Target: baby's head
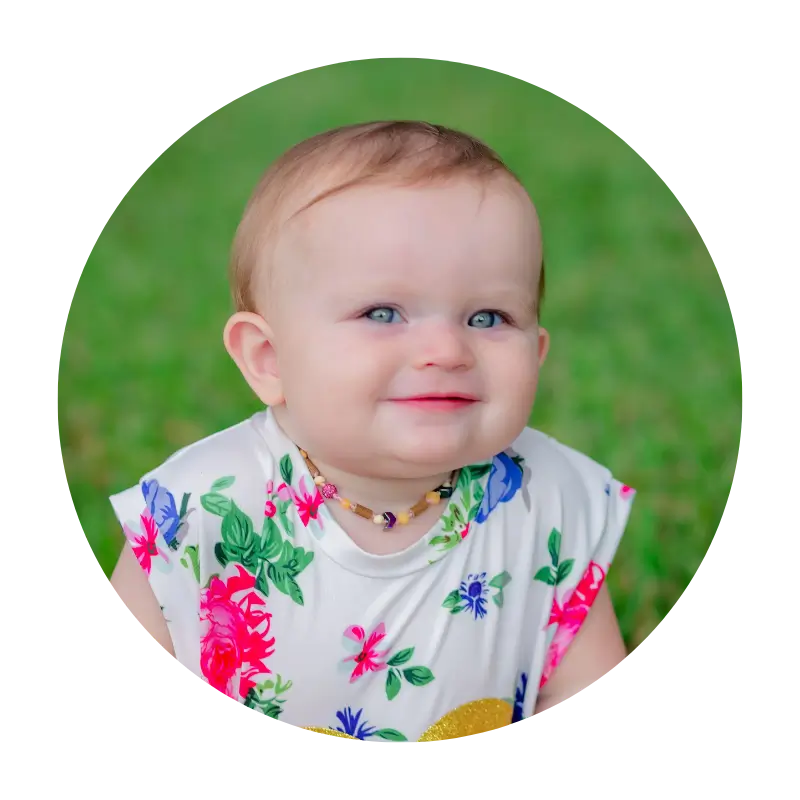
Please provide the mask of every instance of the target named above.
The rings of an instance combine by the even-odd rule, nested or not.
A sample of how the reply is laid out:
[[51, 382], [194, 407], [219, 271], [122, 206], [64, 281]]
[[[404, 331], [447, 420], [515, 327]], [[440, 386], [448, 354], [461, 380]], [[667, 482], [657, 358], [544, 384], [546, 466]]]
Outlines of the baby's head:
[[231, 274], [236, 311], [225, 329], [225, 345], [260, 400], [271, 406], [282, 427], [311, 457], [349, 472], [389, 478], [419, 478], [487, 459], [510, 445], [527, 423], [549, 339], [538, 323], [543, 289], [542, 247], [538, 218], [527, 193], [494, 152], [470, 136], [444, 128], [416, 122], [385, 122], [343, 127], [306, 140], [284, 154], [264, 175], [249, 202], [234, 241]]

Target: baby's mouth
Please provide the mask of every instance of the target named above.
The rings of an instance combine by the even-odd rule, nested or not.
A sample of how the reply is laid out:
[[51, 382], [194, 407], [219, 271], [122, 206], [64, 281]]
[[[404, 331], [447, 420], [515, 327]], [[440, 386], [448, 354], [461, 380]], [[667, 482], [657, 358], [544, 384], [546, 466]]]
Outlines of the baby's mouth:
[[435, 394], [425, 394], [391, 399], [391, 402], [402, 407], [431, 411], [453, 411], [467, 408], [478, 402], [477, 398], [471, 395], [458, 393], [453, 394], [437, 393]]

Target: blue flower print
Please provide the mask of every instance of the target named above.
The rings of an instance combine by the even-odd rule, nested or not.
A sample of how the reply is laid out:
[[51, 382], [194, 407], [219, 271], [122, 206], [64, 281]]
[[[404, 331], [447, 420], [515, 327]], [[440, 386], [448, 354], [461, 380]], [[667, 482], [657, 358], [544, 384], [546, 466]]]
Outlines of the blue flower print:
[[330, 729], [345, 734], [361, 740], [366, 740], [373, 737], [387, 741], [407, 741], [407, 737], [397, 730], [390, 728], [379, 728], [369, 725], [366, 720], [362, 721], [363, 708], [354, 712], [349, 706], [335, 713], [341, 725]]
[[523, 707], [528, 681], [527, 673], [523, 672], [520, 675], [520, 681], [516, 688], [513, 708], [512, 723], [522, 721]]
[[157, 480], [143, 481], [141, 486], [144, 499], [157, 526], [168, 546], [174, 549], [177, 544], [176, 538], [181, 522], [181, 517], [176, 506], [174, 496], [164, 487], [159, 484]]
[[487, 596], [494, 590], [491, 599], [498, 608], [502, 608], [504, 604], [504, 589], [511, 581], [511, 575], [505, 570], [486, 582], [487, 572], [468, 574], [466, 580], [461, 582], [459, 588], [450, 591], [441, 606], [454, 615], [464, 612], [472, 613], [474, 620], [483, 619], [487, 613]]
[[478, 574], [468, 574], [466, 581], [461, 581], [459, 593], [461, 599], [464, 603], [463, 610], [468, 610], [472, 612], [476, 620], [482, 618], [486, 615], [486, 598], [489, 594], [486, 579], [486, 572]]
[[332, 729], [349, 735], [361, 740], [365, 740], [374, 735], [377, 730], [376, 726], [369, 726], [366, 720], [361, 723], [361, 717], [364, 709], [360, 709], [354, 714], [349, 706], [340, 711], [337, 711], [336, 716], [342, 725]]
[[475, 518], [476, 523], [483, 523], [498, 504], [509, 502], [521, 487], [523, 474], [522, 467], [506, 453], [500, 453], [493, 459], [485, 493], [480, 507]]

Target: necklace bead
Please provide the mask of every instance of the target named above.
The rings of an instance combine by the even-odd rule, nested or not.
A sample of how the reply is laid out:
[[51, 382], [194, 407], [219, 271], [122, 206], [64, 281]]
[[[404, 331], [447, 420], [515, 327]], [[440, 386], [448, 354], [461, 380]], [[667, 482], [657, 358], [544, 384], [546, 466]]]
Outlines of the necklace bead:
[[328, 481], [319, 471], [309, 457], [306, 451], [297, 448], [305, 461], [314, 482], [325, 500], [337, 499], [343, 509], [352, 511], [353, 513], [378, 525], [382, 525], [385, 531], [392, 530], [397, 524], [404, 525], [427, 508], [440, 502], [441, 497], [449, 497], [453, 494], [452, 483], [456, 473], [452, 474], [450, 479], [441, 485], [435, 490], [427, 492], [424, 497], [410, 509], [395, 514], [389, 511], [378, 514], [366, 507], [339, 496], [337, 487]]

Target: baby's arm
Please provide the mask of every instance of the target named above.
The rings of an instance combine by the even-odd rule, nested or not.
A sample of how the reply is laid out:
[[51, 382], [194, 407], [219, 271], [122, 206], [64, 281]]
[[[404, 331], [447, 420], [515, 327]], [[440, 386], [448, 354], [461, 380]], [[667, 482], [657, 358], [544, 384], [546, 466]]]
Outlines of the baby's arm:
[[584, 689], [622, 661], [626, 654], [618, 623], [607, 587], [603, 585], [578, 632], [568, 648], [561, 662], [554, 671], [539, 694], [534, 713], [538, 713], [559, 703]]
[[111, 584], [123, 601], [141, 624], [170, 654], [175, 655], [172, 641], [164, 618], [157, 600], [143, 570], [127, 542], [111, 577]]

